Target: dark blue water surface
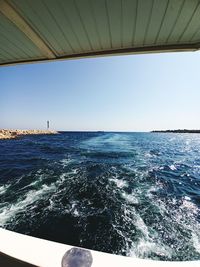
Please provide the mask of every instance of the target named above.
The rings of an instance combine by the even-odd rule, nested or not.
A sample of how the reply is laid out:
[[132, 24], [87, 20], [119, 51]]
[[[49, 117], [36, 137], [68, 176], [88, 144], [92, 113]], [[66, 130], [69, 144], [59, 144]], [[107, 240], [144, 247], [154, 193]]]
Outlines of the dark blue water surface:
[[25, 136], [15, 140], [8, 140], [0, 141], [0, 226], [14, 231], [68, 244], [123, 255], [164, 260], [189, 260], [200, 259], [200, 134], [130, 133], [107, 133], [67, 132], [56, 135]]

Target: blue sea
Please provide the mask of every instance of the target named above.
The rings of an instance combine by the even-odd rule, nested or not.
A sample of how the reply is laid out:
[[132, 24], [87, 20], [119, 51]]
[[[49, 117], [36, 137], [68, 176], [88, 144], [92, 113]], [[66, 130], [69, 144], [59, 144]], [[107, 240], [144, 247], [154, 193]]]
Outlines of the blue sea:
[[0, 140], [0, 226], [20, 233], [68, 244], [111, 253], [136, 257], [163, 260], [200, 260], [200, 134], [150, 133], [81, 132], [63, 132], [56, 135], [34, 135], [26, 136], [13, 140]]

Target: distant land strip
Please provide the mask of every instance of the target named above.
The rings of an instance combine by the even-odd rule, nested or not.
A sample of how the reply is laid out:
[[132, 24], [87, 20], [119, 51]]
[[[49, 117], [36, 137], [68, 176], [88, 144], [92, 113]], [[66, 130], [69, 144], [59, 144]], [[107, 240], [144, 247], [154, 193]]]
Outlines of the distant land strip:
[[156, 130], [150, 131], [153, 133], [200, 133], [200, 130], [193, 130], [183, 129], [180, 129], [176, 130]]
[[29, 135], [46, 134], [57, 134], [58, 132], [50, 130], [16, 130], [4, 129], [0, 129], [0, 139], [13, 139], [23, 135]]

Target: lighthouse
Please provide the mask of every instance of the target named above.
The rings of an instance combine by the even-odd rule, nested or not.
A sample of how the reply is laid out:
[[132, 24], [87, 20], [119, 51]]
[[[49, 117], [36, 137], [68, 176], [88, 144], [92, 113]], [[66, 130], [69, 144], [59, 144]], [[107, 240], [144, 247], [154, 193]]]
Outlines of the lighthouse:
[[49, 121], [49, 120], [47, 120], [47, 130], [49, 130], [49, 124], [50, 126]]

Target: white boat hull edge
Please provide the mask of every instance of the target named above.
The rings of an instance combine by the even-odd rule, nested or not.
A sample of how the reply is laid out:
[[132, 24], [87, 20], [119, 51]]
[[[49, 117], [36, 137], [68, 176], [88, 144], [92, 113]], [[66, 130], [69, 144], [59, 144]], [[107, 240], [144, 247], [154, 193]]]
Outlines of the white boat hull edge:
[[[65, 253], [73, 247], [71, 246], [55, 242], [45, 240], [21, 234], [4, 229], [0, 227], [0, 252], [14, 258], [36, 266], [45, 267], [61, 267], [62, 258]], [[105, 253], [96, 251], [90, 250], [93, 260], [92, 267], [107, 267], [111, 266], [116, 267], [160, 267], [200, 267], [200, 261], [170, 262], [172, 261], [160, 261], [141, 259], [122, 256]]]

